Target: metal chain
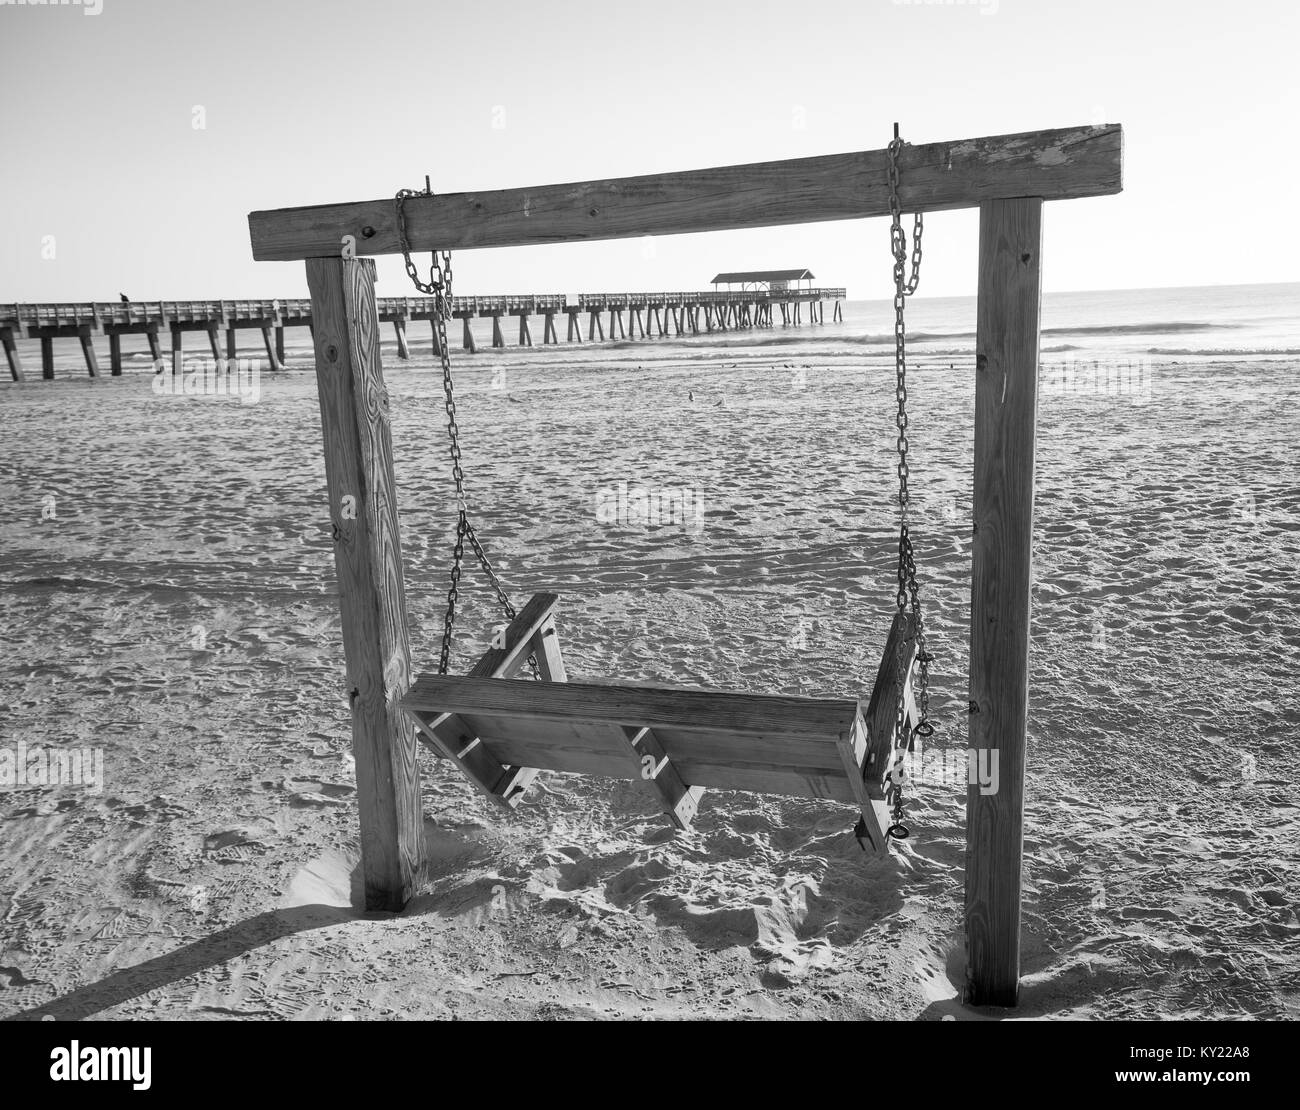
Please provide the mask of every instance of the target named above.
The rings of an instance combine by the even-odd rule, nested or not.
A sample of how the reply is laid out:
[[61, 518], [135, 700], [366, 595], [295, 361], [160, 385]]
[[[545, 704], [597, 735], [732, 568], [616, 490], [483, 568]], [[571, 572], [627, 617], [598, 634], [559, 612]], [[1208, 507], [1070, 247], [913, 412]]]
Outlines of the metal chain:
[[[898, 157], [904, 145], [897, 122], [894, 126], [894, 137], [888, 147], [891, 226], [891, 252], [893, 257], [897, 415], [896, 413], [900, 520], [896, 602], [899, 613], [910, 611], [915, 623], [919, 677], [917, 695], [919, 718], [914, 734], [926, 737], [934, 732], [929, 717], [929, 665], [933, 657], [927, 652], [916, 574], [915, 557], [909, 525], [909, 451], [907, 402], [905, 302], [918, 288], [922, 255], [923, 215], [918, 211], [914, 216], [909, 275], [907, 239], [903, 229], [901, 203], [898, 195], [899, 177]], [[895, 727], [894, 752], [895, 766], [911, 748], [913, 737], [906, 733], [904, 691], [900, 689]], [[893, 780], [891, 787], [893, 803], [891, 834], [900, 840], [909, 834], [903, 822], [904, 810], [903, 783]]]
[[[439, 674], [446, 674], [449, 668], [465, 545], [467, 539], [496, 596], [497, 600], [508, 621], [513, 621], [517, 614], [469, 519], [465, 491], [459, 430], [446, 326], [453, 307], [452, 292], [453, 272], [450, 251], [432, 252], [429, 282], [422, 282], [411, 256], [406, 223], [404, 202], [407, 198], [432, 195], [427, 179], [424, 193], [403, 188], [396, 195], [397, 223], [399, 242], [407, 272], [415, 286], [423, 293], [434, 297], [434, 327], [441, 359], [444, 399], [458, 517], [440, 655]], [[536, 654], [530, 653], [528, 663], [533, 679], [541, 679]]]

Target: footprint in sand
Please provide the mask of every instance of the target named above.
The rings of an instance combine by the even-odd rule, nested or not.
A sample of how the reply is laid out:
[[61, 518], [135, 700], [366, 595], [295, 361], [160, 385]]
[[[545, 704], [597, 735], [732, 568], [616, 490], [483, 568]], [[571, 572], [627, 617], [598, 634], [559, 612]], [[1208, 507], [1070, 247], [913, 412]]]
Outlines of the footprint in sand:
[[294, 807], [329, 807], [346, 805], [348, 797], [355, 793], [355, 787], [347, 784], [333, 783], [310, 779], [285, 779], [282, 787], [290, 796], [290, 805]]
[[204, 838], [204, 852], [215, 853], [228, 849], [246, 846], [264, 847], [271, 834], [266, 829], [244, 825], [212, 833]]

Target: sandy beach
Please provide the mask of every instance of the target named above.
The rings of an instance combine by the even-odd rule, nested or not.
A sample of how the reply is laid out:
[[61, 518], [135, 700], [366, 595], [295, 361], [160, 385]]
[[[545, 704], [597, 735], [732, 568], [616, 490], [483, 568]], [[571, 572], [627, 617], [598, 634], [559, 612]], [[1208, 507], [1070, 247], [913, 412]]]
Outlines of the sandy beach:
[[[403, 914], [365, 914], [356, 908], [357, 815], [314, 375], [301, 356], [284, 375], [262, 374], [259, 400], [155, 395], [149, 374], [5, 385], [0, 623], [4, 629], [2, 744], [103, 750], [99, 787], [16, 785], [0, 795], [0, 1017], [204, 1019], [518, 1017], [990, 1018], [960, 1003], [965, 784], [919, 781], [910, 808], [914, 834], [880, 860], [862, 854], [845, 804], [727, 792], [706, 793], [694, 831], [674, 836], [641, 786], [546, 773], [514, 817], [504, 818], [445, 765], [422, 752], [429, 878]], [[1045, 391], [1040, 411], [1020, 1017], [1300, 1017], [1300, 774], [1296, 769], [1300, 516], [1294, 359], [1156, 360], [1148, 399]], [[457, 358], [471, 508], [516, 600], [553, 588], [569, 677], [834, 696], [868, 694], [893, 607], [892, 364], [836, 348], [813, 362], [778, 346], [742, 348], [709, 360], [642, 343], [564, 363], [554, 352], [502, 351]], [[932, 650], [935, 747], [965, 748], [972, 376], [932, 357], [915, 368], [914, 488]], [[400, 365], [385, 346], [416, 672], [436, 669], [452, 513], [439, 380], [425, 346]], [[602, 523], [596, 502], [620, 486], [692, 493], [704, 507], [701, 527]], [[468, 668], [497, 623], [481, 580], [472, 577], [453, 667]]]

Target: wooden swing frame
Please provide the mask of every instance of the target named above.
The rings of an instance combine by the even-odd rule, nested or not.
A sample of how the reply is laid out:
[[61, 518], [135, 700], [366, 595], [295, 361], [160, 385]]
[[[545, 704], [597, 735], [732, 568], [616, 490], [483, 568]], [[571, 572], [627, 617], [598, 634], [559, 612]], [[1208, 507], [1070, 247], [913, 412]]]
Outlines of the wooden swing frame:
[[[966, 879], [967, 1000], [973, 1004], [1015, 1005], [1019, 980], [1024, 758], [1026, 726], [1043, 201], [1117, 194], [1122, 188], [1122, 128], [1105, 125], [906, 146], [899, 155], [901, 207], [907, 213], [979, 207], [969, 746], [998, 751], [1000, 788], [994, 795], [968, 788]], [[399, 253], [394, 200], [380, 200], [254, 212], [248, 217], [254, 258], [260, 261], [305, 260], [312, 303], [314, 345], [352, 722], [367, 908], [398, 910], [413, 894], [424, 867], [417, 731], [403, 702], [412, 682], [387, 396], [380, 363], [373, 260], [364, 256]], [[416, 197], [405, 202], [411, 251], [454, 250], [675, 234], [889, 215], [888, 151], [873, 151], [533, 188]]]

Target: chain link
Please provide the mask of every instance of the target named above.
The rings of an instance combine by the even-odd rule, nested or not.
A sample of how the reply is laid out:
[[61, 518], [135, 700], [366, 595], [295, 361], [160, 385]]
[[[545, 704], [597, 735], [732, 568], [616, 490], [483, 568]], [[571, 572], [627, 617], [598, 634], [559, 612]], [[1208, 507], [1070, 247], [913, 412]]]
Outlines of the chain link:
[[[446, 674], [449, 669], [465, 546], [467, 540], [507, 619], [512, 622], [517, 614], [469, 519], [452, 372], [447, 339], [447, 321], [453, 309], [452, 291], [453, 273], [450, 251], [432, 252], [429, 281], [423, 282], [411, 257], [408, 237], [404, 201], [409, 198], [432, 195], [426, 180], [425, 192], [403, 189], [396, 194], [397, 230], [406, 270], [417, 289], [434, 298], [434, 326], [440, 355], [450, 454], [458, 517], [440, 654], [439, 673]], [[536, 654], [530, 653], [528, 663], [533, 679], [541, 679]]]
[[[919, 719], [914, 732], [924, 737], [933, 734], [933, 726], [929, 720], [929, 667], [932, 657], [927, 650], [916, 573], [915, 556], [910, 532], [909, 449], [907, 400], [905, 302], [918, 288], [922, 255], [923, 214], [915, 213], [910, 260], [910, 275], [907, 238], [903, 229], [901, 204], [899, 196], [899, 156], [904, 146], [895, 123], [894, 137], [888, 147], [891, 226], [891, 253], [893, 257], [896, 375], [898, 479], [899, 483], [898, 501], [900, 518], [896, 602], [899, 613], [910, 612], [914, 622], [917, 647], [918, 678], [917, 703]], [[904, 691], [899, 689], [892, 771], [896, 771], [912, 743], [912, 736], [907, 734]], [[905, 838], [903, 782], [891, 775], [894, 825], [890, 833]]]

